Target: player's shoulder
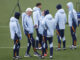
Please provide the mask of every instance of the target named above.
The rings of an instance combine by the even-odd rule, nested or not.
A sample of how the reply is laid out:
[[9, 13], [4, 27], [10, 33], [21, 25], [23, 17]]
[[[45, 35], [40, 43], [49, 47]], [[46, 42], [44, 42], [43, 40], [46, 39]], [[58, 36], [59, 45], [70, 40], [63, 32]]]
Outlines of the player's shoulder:
[[18, 22], [18, 19], [14, 18], [16, 17], [11, 17], [10, 20], [10, 22]]
[[49, 14], [45, 16], [46, 19], [53, 18], [52, 14]]
[[59, 11], [58, 10], [55, 14], [55, 16], [58, 16], [59, 15]]
[[75, 13], [77, 13], [75, 9], [72, 11]]
[[27, 14], [24, 12], [23, 11], [22, 16], [25, 16]]
[[14, 17], [9, 18], [12, 19], [14, 19]]
[[77, 13], [75, 9], [72, 10], [74, 11], [69, 11], [70, 16], [72, 13], [74, 14], [78, 14]]

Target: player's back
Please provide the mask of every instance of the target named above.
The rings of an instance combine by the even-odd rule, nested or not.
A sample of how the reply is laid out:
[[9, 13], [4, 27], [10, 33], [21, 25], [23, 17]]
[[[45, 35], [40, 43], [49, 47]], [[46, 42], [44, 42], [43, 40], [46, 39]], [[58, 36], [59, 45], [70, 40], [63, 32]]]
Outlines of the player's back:
[[58, 12], [58, 20], [59, 28], [61, 29], [65, 29], [65, 24], [67, 19], [66, 16], [65, 11], [62, 9], [61, 8]]
[[47, 28], [47, 32], [48, 36], [53, 36], [54, 34], [55, 25], [55, 21], [52, 16], [53, 15], [49, 14], [45, 17], [47, 17], [46, 21], [45, 25], [46, 23]]
[[10, 29], [11, 37], [13, 39], [15, 35], [14, 35], [16, 31], [16, 27], [17, 23], [16, 25], [17, 19], [13, 17], [12, 18], [11, 16], [9, 25]]

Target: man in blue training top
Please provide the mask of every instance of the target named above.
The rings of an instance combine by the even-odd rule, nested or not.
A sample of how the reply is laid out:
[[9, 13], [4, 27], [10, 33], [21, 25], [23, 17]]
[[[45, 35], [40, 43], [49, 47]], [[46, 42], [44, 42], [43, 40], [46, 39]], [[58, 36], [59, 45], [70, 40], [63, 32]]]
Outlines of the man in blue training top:
[[[33, 14], [34, 26], [36, 30], [36, 36], [37, 34], [36, 39], [36, 49], [41, 49], [42, 48], [38, 45], [41, 45], [41, 42], [39, 38], [39, 30], [38, 32], [40, 23], [39, 20], [40, 22], [41, 12], [42, 4], [41, 3], [37, 3], [35, 7], [33, 9]], [[40, 47], [41, 48], [39, 48], [39, 47]]]
[[43, 38], [42, 47], [42, 52], [43, 50], [42, 54], [42, 58], [44, 58], [45, 50], [46, 52], [46, 47], [47, 45], [46, 44], [48, 39], [50, 51], [50, 57], [52, 60], [53, 56], [53, 40], [54, 32], [56, 25], [56, 23], [54, 22], [56, 22], [53, 18], [51, 14], [50, 15], [49, 10], [46, 10], [45, 12], [45, 16], [42, 23], [44, 27], [44, 33], [43, 33], [45, 37]]
[[77, 42], [76, 33], [76, 29], [78, 25], [77, 13], [76, 10], [75, 10], [72, 2], [68, 2], [70, 3], [67, 3], [67, 5], [69, 12], [68, 17], [68, 21], [70, 28], [72, 39], [72, 46], [69, 48], [75, 49], [76, 47], [76, 40]]
[[27, 50], [24, 57], [31, 57], [31, 55], [29, 54], [31, 46], [32, 45], [34, 53], [34, 56], [39, 56], [39, 54], [36, 50], [35, 45], [35, 41], [33, 37], [34, 29], [34, 27], [31, 15], [32, 15], [32, 11], [34, 11], [30, 8], [27, 8], [25, 13], [22, 14], [22, 19], [23, 29], [26, 36], [28, 40], [27, 49]]
[[14, 60], [15, 58], [19, 59], [17, 58], [21, 58], [19, 55], [20, 41], [22, 39], [21, 28], [20, 30], [20, 25], [18, 19], [19, 21], [20, 13], [18, 12], [16, 12], [13, 18], [12, 16], [10, 19], [9, 28], [10, 26], [11, 39], [14, 40], [13, 55]]
[[63, 41], [63, 48], [65, 51], [66, 47], [66, 42], [64, 34], [66, 21], [67, 21], [66, 14], [64, 10], [63, 8], [62, 10], [62, 6], [63, 5], [59, 4], [55, 7], [57, 8], [57, 12], [55, 16], [56, 24], [57, 24], [56, 29], [58, 41], [58, 46], [57, 50], [60, 50], [61, 48], [61, 38]]

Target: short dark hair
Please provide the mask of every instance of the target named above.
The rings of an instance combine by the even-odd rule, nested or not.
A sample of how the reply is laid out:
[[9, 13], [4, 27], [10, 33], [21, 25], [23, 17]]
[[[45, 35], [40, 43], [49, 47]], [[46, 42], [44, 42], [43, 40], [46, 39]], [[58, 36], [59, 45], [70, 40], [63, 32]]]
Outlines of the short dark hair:
[[20, 13], [19, 12], [15, 12], [14, 17], [18, 19], [19, 19], [20, 15]]
[[44, 16], [45, 14], [45, 17], [48, 13], [49, 15], [49, 10], [45, 10]]
[[41, 3], [37, 3], [36, 6], [38, 6], [43, 5]]
[[59, 3], [56, 7], [58, 10], [62, 8], [62, 5], [60, 4]]

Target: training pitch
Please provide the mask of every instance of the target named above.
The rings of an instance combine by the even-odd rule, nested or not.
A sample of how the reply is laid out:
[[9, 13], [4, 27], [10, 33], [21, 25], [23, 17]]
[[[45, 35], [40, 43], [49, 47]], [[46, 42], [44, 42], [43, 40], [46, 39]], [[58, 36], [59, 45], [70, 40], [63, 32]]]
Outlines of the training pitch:
[[[0, 0], [0, 60], [14, 60], [12, 59], [13, 53], [13, 42], [10, 38], [9, 25], [9, 21], [11, 13], [16, 4], [17, 0]], [[71, 35], [70, 34], [70, 29], [68, 25], [66, 25], [65, 34], [66, 42], [67, 50], [63, 51], [64, 50], [58, 51], [56, 51], [57, 45], [58, 45], [57, 41], [56, 30], [55, 33], [53, 40], [54, 38], [53, 42], [54, 44], [53, 59], [51, 60], [80, 60], [80, 27], [77, 28], [77, 34], [76, 32], [77, 38], [77, 44], [78, 46], [76, 50], [73, 50], [69, 49], [69, 45], [70, 47], [72, 43]], [[75, 10], [76, 8], [76, 2], [79, 0], [20, 0], [20, 4], [22, 12], [24, 12], [26, 8], [31, 7], [31, 8], [34, 7], [37, 2], [41, 2], [42, 4], [42, 10], [47, 9], [49, 9], [51, 14], [52, 14], [54, 18], [54, 16], [56, 12], [56, 6], [58, 3], [62, 4], [62, 5], [65, 10], [66, 14], [68, 14], [67, 5], [66, 7], [67, 2], [72, 1], [74, 4]], [[27, 47], [27, 39], [25, 35], [24, 34], [22, 27], [21, 19], [20, 17], [20, 22], [22, 33], [22, 38], [21, 42], [20, 55], [21, 56], [23, 57], [21, 60], [34, 60], [32, 59], [37, 60], [42, 60], [38, 57], [35, 57], [33, 55], [33, 50], [31, 47], [30, 53], [33, 57], [29, 58], [24, 58], [23, 55], [24, 57]], [[43, 60], [50, 60], [49, 57], [49, 48], [48, 50], [48, 56]], [[36, 35], [36, 34], [35, 32], [34, 35], [34, 39]], [[39, 49], [38, 52], [41, 52]], [[18, 11], [17, 7], [16, 10], [17, 11]]]

